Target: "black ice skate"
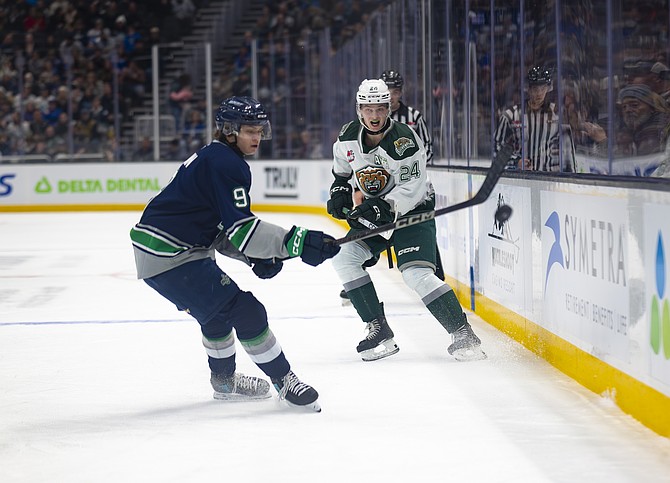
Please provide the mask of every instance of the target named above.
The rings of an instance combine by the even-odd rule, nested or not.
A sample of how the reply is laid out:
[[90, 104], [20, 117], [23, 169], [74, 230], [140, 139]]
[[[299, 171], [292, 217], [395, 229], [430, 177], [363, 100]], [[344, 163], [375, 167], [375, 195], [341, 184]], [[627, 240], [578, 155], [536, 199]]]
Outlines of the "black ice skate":
[[344, 289], [340, 292], [340, 298], [342, 306], [352, 305], [351, 304], [351, 302], [347, 293]]
[[398, 352], [399, 348], [393, 339], [394, 334], [388, 324], [383, 314], [372, 321], [367, 323], [366, 329], [368, 332], [365, 339], [358, 344], [357, 349], [364, 361], [372, 361], [384, 358], [392, 355]]
[[210, 380], [212, 386], [215, 391], [213, 395], [214, 399], [233, 401], [243, 401], [265, 399], [271, 397], [269, 383], [262, 379], [237, 373], [226, 377], [212, 372]]
[[283, 378], [277, 379], [272, 379], [273, 384], [278, 393], [279, 400], [285, 400], [287, 404], [294, 407], [310, 409], [320, 413], [321, 408], [318, 402], [318, 392], [310, 386], [300, 381], [296, 375], [290, 370]]
[[487, 357], [481, 348], [481, 341], [474, 333], [469, 323], [465, 321], [465, 324], [456, 330], [452, 335], [453, 342], [447, 349], [448, 353], [453, 356], [457, 361], [472, 361], [486, 359]]

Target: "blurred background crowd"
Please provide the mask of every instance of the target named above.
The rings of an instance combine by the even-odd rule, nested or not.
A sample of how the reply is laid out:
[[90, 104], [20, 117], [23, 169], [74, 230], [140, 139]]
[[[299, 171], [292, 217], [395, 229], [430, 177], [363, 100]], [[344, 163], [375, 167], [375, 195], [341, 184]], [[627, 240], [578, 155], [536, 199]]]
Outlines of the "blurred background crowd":
[[[668, 157], [670, 71], [668, 44], [670, 6], [661, 0], [631, 2], [582, 0], [453, 1], [421, 0], [280, 0], [144, 0], [0, 0], [0, 162], [181, 160], [211, 138], [210, 111], [229, 95], [253, 95], [271, 109], [274, 137], [262, 147], [261, 158], [327, 159], [339, 127], [354, 115], [354, 91], [363, 78], [376, 78], [386, 69], [399, 70], [405, 79], [404, 101], [422, 111], [433, 137], [434, 163], [456, 165], [491, 160], [498, 125], [506, 112], [519, 112], [519, 132], [528, 116], [528, 70], [537, 66], [551, 74], [545, 101], [558, 132], [562, 171], [661, 177]], [[205, 43], [211, 44], [211, 62], [202, 56]], [[160, 111], [159, 135], [153, 128], [156, 110]]]

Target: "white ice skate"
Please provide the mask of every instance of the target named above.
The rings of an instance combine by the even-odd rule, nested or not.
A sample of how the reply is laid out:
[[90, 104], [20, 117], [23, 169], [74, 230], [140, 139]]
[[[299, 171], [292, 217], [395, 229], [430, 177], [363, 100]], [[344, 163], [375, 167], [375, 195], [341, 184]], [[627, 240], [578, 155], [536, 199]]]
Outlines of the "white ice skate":
[[457, 361], [473, 361], [486, 359], [487, 357], [481, 348], [481, 341], [474, 333], [469, 323], [466, 323], [458, 329], [452, 334], [453, 342], [447, 349], [448, 353], [452, 355]]
[[246, 401], [266, 399], [271, 397], [270, 391], [270, 384], [266, 381], [262, 379], [237, 373], [227, 377], [212, 373], [210, 381], [215, 392], [213, 395], [214, 399], [229, 401]]

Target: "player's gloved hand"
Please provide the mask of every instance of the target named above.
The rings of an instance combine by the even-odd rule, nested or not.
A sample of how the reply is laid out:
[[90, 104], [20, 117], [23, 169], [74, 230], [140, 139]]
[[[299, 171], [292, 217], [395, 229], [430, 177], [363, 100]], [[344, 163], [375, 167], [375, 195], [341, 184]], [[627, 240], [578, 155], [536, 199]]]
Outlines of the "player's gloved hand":
[[348, 210], [353, 207], [352, 191], [352, 187], [349, 183], [347, 178], [335, 175], [335, 179], [330, 188], [330, 198], [327, 203], [327, 210], [330, 215], [337, 219], [346, 219], [345, 207]]
[[391, 205], [381, 198], [368, 198], [361, 204], [347, 214], [347, 220], [352, 227], [362, 229], [369, 228], [359, 222], [357, 218], [362, 218], [377, 226], [379, 226], [394, 221], [394, 216], [391, 210]]
[[280, 272], [283, 267], [283, 263], [281, 260], [269, 259], [249, 259], [253, 264], [252, 270], [259, 278], [263, 279], [267, 279], [271, 278], [275, 276]]
[[316, 266], [328, 259], [336, 255], [339, 251], [340, 247], [332, 243], [333, 237], [322, 232], [309, 230], [301, 227], [293, 226], [284, 239], [284, 243], [288, 251], [290, 257], [295, 257], [300, 256], [303, 261], [312, 266]]

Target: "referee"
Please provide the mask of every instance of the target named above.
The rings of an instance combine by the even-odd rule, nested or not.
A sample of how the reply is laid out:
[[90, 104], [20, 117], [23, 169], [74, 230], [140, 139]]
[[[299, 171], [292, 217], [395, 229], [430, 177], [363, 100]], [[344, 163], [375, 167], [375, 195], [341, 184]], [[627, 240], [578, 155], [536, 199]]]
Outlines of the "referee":
[[394, 120], [408, 125], [416, 132], [423, 143], [426, 151], [427, 159], [427, 163], [430, 164], [433, 158], [432, 139], [424, 119], [420, 111], [412, 107], [405, 104], [401, 101], [404, 81], [401, 75], [396, 70], [385, 70], [380, 77], [388, 86], [391, 94], [391, 111], [390, 118]]
[[563, 151], [562, 170], [560, 155], [561, 127], [554, 103], [549, 102], [546, 97], [552, 86], [551, 74], [549, 70], [536, 66], [529, 70], [527, 76], [527, 100], [524, 112], [516, 105], [502, 113], [495, 135], [495, 147], [496, 153], [502, 146], [506, 140], [511, 139], [515, 148], [515, 152], [508, 167], [512, 169], [518, 168], [539, 171], [561, 171], [572, 172], [574, 168], [574, 146], [569, 129], [563, 132]]

